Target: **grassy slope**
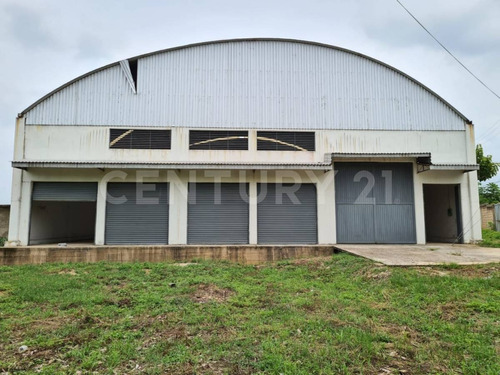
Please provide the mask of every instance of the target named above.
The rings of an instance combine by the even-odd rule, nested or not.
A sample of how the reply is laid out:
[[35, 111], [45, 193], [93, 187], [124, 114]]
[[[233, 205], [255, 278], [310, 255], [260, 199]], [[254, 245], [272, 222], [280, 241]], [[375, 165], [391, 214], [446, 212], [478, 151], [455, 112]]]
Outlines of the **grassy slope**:
[[481, 242], [481, 246], [487, 247], [491, 247], [500, 248], [500, 232], [497, 232], [490, 229], [483, 229], [482, 232], [483, 237], [483, 241]]
[[[413, 268], [388, 268], [343, 253], [322, 260], [291, 262], [256, 267], [210, 262], [203, 262], [185, 267], [169, 264], [116, 264], [112, 263], [0, 267], [0, 370], [13, 372], [72, 373], [76, 371], [106, 373], [127, 373], [136, 368], [136, 373], [205, 374], [248, 374], [252, 373], [287, 374], [412, 373], [500, 374], [500, 266]], [[28, 345], [28, 351], [18, 354], [19, 345]]]

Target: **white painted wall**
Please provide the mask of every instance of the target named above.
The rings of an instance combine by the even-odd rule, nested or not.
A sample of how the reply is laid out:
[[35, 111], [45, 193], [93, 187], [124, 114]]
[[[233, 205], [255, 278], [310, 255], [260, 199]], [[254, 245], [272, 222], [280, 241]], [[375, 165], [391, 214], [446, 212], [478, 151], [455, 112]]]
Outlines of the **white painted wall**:
[[[323, 130], [316, 131], [316, 152], [275, 151], [256, 151], [256, 131], [249, 131], [249, 151], [193, 150], [189, 150], [189, 128], [172, 128], [172, 150], [130, 150], [109, 148], [109, 127], [85, 126], [35, 126], [27, 125], [25, 129], [25, 146], [23, 156], [24, 160], [59, 161], [118, 161], [151, 162], [277, 162], [291, 163], [324, 162], [324, 154], [334, 152], [357, 153], [382, 153], [431, 152], [433, 163], [471, 163], [470, 136], [468, 131], [357, 131]], [[23, 160], [20, 154], [15, 160]]]
[[[233, 151], [192, 151], [188, 149], [189, 129], [178, 128], [172, 129], [172, 150], [109, 150], [109, 128], [93, 126], [24, 126], [24, 119], [19, 119], [17, 126], [14, 160], [70, 161], [201, 162], [253, 162], [300, 163], [323, 162], [325, 153], [341, 152], [390, 153], [401, 152], [431, 152], [433, 163], [473, 163], [473, 129], [468, 125], [464, 131], [349, 131], [327, 130], [316, 131], [316, 152]], [[96, 244], [104, 245], [105, 201], [106, 185], [108, 181], [137, 181], [137, 170], [122, 171], [78, 169], [41, 169], [31, 168], [27, 171], [14, 170], [11, 217], [9, 241], [25, 245], [28, 241], [32, 186], [34, 181], [91, 181], [99, 183], [96, 220]], [[251, 192], [256, 192], [256, 182], [299, 181], [316, 183], [318, 192], [318, 239], [320, 244], [334, 244], [336, 239], [334, 172], [310, 171], [217, 171], [222, 182], [248, 181]], [[476, 172], [464, 173], [457, 171], [429, 171], [419, 174], [414, 163], [414, 184], [417, 243], [422, 244], [426, 242], [422, 184], [428, 183], [460, 184], [465, 243], [481, 239], [477, 178]], [[192, 182], [214, 182], [214, 171], [149, 171], [156, 174], [144, 181], [171, 182], [170, 201], [169, 242], [173, 244], [185, 244], [187, 239], [187, 183]], [[257, 219], [255, 201], [252, 197], [250, 204], [250, 230], [249, 237], [252, 244], [257, 241]], [[254, 150], [256, 146], [256, 131], [250, 130], [249, 146]], [[410, 159], [387, 159], [386, 161], [413, 161]], [[364, 158], [357, 161], [385, 161]]]

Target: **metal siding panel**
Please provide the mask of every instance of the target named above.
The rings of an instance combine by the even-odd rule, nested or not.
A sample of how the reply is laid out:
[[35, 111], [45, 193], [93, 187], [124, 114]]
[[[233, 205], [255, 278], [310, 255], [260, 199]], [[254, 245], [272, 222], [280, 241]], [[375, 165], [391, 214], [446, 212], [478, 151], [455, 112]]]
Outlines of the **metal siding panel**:
[[[189, 188], [188, 211], [188, 244], [248, 244], [249, 240], [249, 216], [248, 193], [248, 184], [224, 183], [218, 185], [211, 183], [190, 183]], [[220, 195], [216, 192], [220, 186]]]
[[149, 55], [138, 60], [137, 94], [133, 94], [122, 68], [117, 64], [78, 80], [41, 102], [27, 113], [27, 124], [137, 126], [165, 126], [211, 128], [274, 129], [455, 130], [464, 130], [464, 119], [447, 104], [422, 86], [396, 71], [375, 61], [344, 50], [290, 41], [235, 41], [197, 46]]
[[[335, 163], [334, 168], [337, 172], [335, 179], [335, 185], [337, 220], [337, 242], [342, 243], [416, 243], [416, 235], [414, 205], [413, 178], [413, 167], [411, 163]], [[374, 184], [372, 189], [365, 195], [366, 199], [359, 199], [361, 195], [369, 185], [371, 180]], [[355, 176], [362, 177], [355, 180]]]
[[[118, 245], [135, 244], [168, 244], [169, 187], [167, 183], [142, 184], [147, 189], [143, 193], [144, 198], [148, 200], [155, 200], [155, 202], [142, 202], [137, 200], [137, 183], [108, 183], [108, 195], [116, 198], [123, 197], [127, 200], [120, 204], [113, 204], [108, 197], [106, 208], [106, 219], [105, 240], [106, 244]], [[151, 191], [147, 190], [151, 185], [155, 185], [155, 190]]]
[[396, 244], [398, 243], [411, 244], [416, 242], [416, 233], [414, 213], [414, 208], [412, 204], [404, 205], [394, 205], [375, 205], [375, 233], [376, 243], [391, 243]]
[[33, 188], [32, 199], [35, 201], [64, 201], [87, 202], [95, 202], [97, 199], [97, 183], [71, 182], [35, 182]]
[[338, 204], [336, 208], [337, 212], [337, 243], [375, 243], [374, 218], [374, 206], [370, 205]]
[[[302, 184], [298, 190], [293, 193], [297, 199], [296, 201], [292, 200], [288, 194], [281, 194], [278, 184], [258, 184], [258, 205], [257, 210], [258, 232], [258, 244], [317, 244], [317, 205], [316, 186], [313, 184]], [[288, 184], [283, 184], [283, 188], [287, 189]]]

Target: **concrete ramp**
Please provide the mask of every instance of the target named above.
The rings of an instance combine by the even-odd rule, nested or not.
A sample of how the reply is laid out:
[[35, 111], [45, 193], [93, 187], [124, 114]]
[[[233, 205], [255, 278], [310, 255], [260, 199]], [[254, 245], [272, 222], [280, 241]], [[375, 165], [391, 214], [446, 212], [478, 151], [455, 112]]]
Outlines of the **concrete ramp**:
[[382, 263], [391, 266], [420, 266], [446, 264], [453, 264], [465, 265], [495, 263], [500, 262], [500, 248], [487, 248], [474, 245], [450, 244], [443, 244], [412, 245], [369, 245], [343, 244], [335, 245], [337, 249]]

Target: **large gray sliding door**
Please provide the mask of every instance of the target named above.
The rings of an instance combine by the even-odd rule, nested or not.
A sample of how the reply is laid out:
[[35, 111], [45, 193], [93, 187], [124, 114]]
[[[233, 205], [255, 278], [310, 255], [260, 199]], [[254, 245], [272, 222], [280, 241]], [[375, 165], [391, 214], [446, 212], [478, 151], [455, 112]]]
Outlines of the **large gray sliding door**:
[[106, 219], [105, 240], [106, 244], [168, 244], [168, 238], [169, 191], [167, 183], [144, 183], [140, 184], [132, 183], [108, 183], [108, 194], [106, 208]]
[[303, 184], [299, 185], [289, 184], [258, 184], [258, 205], [257, 209], [258, 225], [258, 243], [265, 244], [317, 244], [317, 199], [316, 186], [313, 184]]
[[413, 167], [411, 163], [349, 163], [335, 163], [334, 168], [337, 172], [335, 178], [337, 230], [337, 243], [416, 243], [416, 237], [414, 206], [413, 177]]
[[188, 211], [188, 244], [247, 244], [249, 241], [249, 215], [248, 192], [248, 184], [228, 183], [215, 184], [211, 183], [190, 183], [189, 188]]

